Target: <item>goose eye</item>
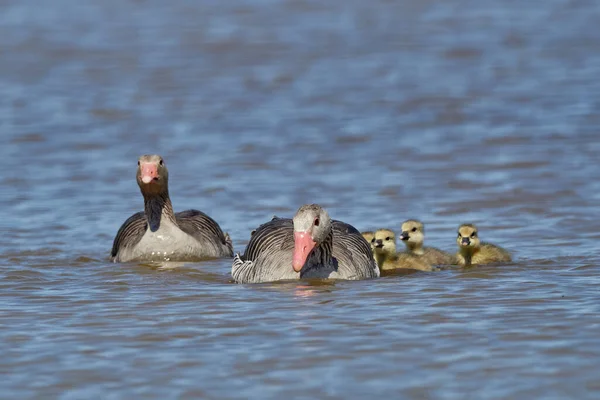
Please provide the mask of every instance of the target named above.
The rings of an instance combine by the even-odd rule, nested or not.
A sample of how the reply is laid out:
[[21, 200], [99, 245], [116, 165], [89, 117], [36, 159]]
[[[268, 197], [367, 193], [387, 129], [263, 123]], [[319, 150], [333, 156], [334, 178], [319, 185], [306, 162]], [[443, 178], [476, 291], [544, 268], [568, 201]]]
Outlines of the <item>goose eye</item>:
[[314, 222], [314, 226], [319, 226], [320, 222], [319, 218], [317, 218], [319, 217], [315, 218]]
[[160, 165], [162, 166], [164, 163], [162, 159], [160, 159], [159, 164]]
[[415, 226], [412, 230], [412, 232], [416, 232], [417, 230], [417, 229]]

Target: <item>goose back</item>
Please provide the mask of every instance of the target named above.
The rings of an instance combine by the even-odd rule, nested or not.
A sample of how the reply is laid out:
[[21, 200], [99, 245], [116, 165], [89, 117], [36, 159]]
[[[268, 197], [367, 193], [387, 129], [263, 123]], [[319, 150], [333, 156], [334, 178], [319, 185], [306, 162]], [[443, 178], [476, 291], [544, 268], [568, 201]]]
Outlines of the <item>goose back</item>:
[[511, 254], [505, 249], [499, 246], [489, 243], [481, 242], [479, 249], [469, 258], [462, 254], [460, 250], [456, 255], [457, 263], [460, 265], [466, 265], [487, 264], [499, 262], [511, 262], [512, 260]]
[[233, 246], [232, 241], [229, 235], [223, 232], [217, 222], [203, 212], [192, 209], [175, 213], [176, 221], [180, 229], [196, 239], [202, 246], [207, 247], [206, 252], [214, 255], [214, 257], [233, 257]]
[[[194, 253], [196, 253], [198, 258], [229, 257], [233, 257], [233, 247], [231, 239], [228, 234], [225, 234], [214, 220], [207, 215], [197, 210], [187, 210], [174, 214], [177, 226], [181, 231], [194, 239]], [[118, 262], [130, 258], [136, 258], [132, 256], [120, 256], [125, 253], [133, 254], [135, 248], [142, 240], [148, 229], [148, 223], [144, 210], [134, 214], [125, 221], [118, 231], [113, 243], [110, 257], [111, 261]]]
[[432, 247], [423, 247], [423, 253], [420, 257], [427, 263], [433, 265], [448, 265], [457, 263], [456, 257], [453, 255], [445, 252], [439, 249]]

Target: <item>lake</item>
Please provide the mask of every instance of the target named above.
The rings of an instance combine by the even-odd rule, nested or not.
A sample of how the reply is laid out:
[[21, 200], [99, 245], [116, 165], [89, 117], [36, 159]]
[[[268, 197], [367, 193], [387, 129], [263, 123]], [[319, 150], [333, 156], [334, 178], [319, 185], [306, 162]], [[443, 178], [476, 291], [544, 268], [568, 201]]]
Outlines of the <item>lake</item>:
[[[599, 158], [600, 150], [600, 3], [590, 1], [534, 0], [528, 2], [480, 0], [370, 1], [263, 0], [259, 1], [55, 0], [51, 2], [5, 0], [0, 15], [1, 224], [4, 234], [0, 244], [0, 388], [3, 398], [117, 399], [124, 398], [303, 398], [342, 399], [386, 396], [418, 399], [599, 398], [600, 392]], [[515, 261], [509, 264], [394, 275], [371, 281], [322, 283], [301, 282], [242, 285], [231, 283], [231, 260], [157, 266], [107, 262], [114, 235], [126, 218], [144, 207], [135, 179], [137, 157], [146, 153], [161, 153], [169, 167], [171, 196], [176, 212], [194, 207], [209, 214], [232, 236], [236, 252], [243, 252], [252, 230], [275, 215], [289, 218], [303, 203], [320, 203], [332, 216], [363, 230], [387, 227], [398, 231], [403, 220], [417, 217], [426, 223], [426, 244], [454, 252], [458, 224], [476, 222], [482, 239], [510, 249]]]

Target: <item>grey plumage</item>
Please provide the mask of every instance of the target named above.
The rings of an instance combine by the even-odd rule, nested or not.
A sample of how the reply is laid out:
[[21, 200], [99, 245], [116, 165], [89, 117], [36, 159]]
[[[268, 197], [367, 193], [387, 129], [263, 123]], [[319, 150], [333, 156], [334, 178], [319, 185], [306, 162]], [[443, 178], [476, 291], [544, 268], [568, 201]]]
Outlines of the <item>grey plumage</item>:
[[351, 225], [338, 221], [331, 221], [330, 231], [325, 240], [316, 247], [311, 255], [313, 260], [320, 260], [329, 257], [331, 262], [323, 266], [321, 261], [314, 263], [307, 269], [308, 264], [298, 273], [292, 267], [292, 262], [294, 247], [294, 223], [292, 219], [280, 218], [275, 218], [262, 225], [254, 231], [243, 255], [235, 255], [232, 267], [232, 276], [238, 283], [253, 283], [314, 277], [352, 280], [379, 277], [379, 270], [373, 259], [370, 246], [357, 230]]
[[138, 244], [147, 229], [147, 222], [144, 211], [140, 211], [129, 217], [122, 225], [119, 229], [114, 239], [111, 254], [111, 261], [115, 261], [120, 248], [131, 248]]
[[215, 248], [215, 254], [219, 253], [229, 257], [233, 256], [233, 248], [232, 241], [228, 234], [224, 233], [216, 221], [201, 211], [190, 209], [179, 213], [175, 213], [176, 221], [179, 226], [182, 230], [195, 238], [200, 242]]
[[144, 210], [129, 217], [118, 231], [113, 243], [110, 258], [114, 262], [137, 261], [194, 261], [206, 258], [233, 257], [233, 246], [229, 235], [225, 234], [214, 220], [198, 210], [188, 210], [174, 214], [168, 191], [168, 171], [161, 156], [155, 155], [144, 155], [138, 161], [136, 178], [144, 199]]
[[[184, 232], [197, 240], [199, 246], [202, 246], [203, 251], [196, 251], [197, 257], [191, 258], [208, 258], [233, 257], [233, 245], [230, 236], [222, 231], [218, 223], [207, 215], [200, 211], [191, 209], [174, 214], [177, 226]], [[117, 257], [119, 250], [132, 249], [139, 243], [148, 229], [148, 223], [144, 210], [134, 214], [125, 221], [118, 231], [113, 243], [111, 254], [111, 261], [122, 261]]]

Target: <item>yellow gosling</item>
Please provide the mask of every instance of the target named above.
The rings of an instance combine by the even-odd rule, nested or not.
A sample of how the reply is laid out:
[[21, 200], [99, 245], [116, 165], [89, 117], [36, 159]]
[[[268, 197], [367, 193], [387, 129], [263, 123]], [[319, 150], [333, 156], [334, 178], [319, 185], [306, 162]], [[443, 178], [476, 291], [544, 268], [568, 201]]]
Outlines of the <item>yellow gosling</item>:
[[456, 255], [457, 259], [459, 265], [479, 265], [500, 262], [511, 262], [511, 256], [508, 251], [498, 246], [489, 243], [481, 242], [478, 235], [478, 231], [476, 226], [472, 224], [464, 224], [459, 227], [458, 232], [457, 242], [459, 249]]
[[375, 259], [381, 271], [387, 271], [399, 269], [412, 269], [424, 271], [431, 271], [432, 267], [419, 257], [406, 253], [397, 253], [396, 248], [396, 239], [395, 234], [393, 231], [386, 229], [381, 229], [375, 232], [374, 243], [374, 248]]
[[438, 265], [443, 265], [456, 264], [457, 260], [453, 255], [436, 248], [430, 247], [424, 247], [424, 226], [422, 222], [415, 220], [406, 220], [401, 226], [402, 231], [400, 238], [406, 246], [406, 253], [421, 257], [427, 264]]
[[371, 247], [371, 251], [374, 252], [374, 236], [375, 236], [374, 232], [370, 231], [365, 231], [367, 232], [362, 232], [361, 234], [370, 245]]

